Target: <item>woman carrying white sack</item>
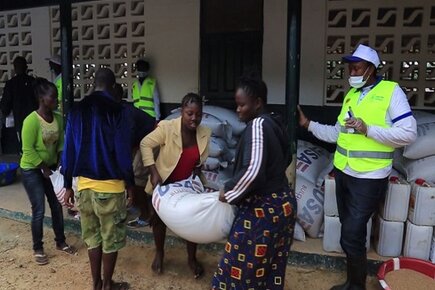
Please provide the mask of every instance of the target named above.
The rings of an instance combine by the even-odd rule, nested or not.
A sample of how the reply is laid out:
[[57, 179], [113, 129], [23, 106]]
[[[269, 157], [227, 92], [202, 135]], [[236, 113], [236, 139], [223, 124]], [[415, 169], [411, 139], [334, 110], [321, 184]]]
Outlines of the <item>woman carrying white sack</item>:
[[286, 176], [285, 171], [289, 163], [289, 145], [287, 133], [281, 122], [265, 111], [265, 107], [267, 103], [267, 86], [262, 80], [255, 78], [241, 78], [235, 96], [239, 118], [248, 124], [240, 139], [236, 153], [233, 178], [226, 183], [221, 193], [220, 201], [238, 205], [238, 211], [228, 238], [223, 256], [214, 275], [212, 282], [212, 289], [272, 289], [277, 290], [284, 289], [286, 265], [292, 241], [297, 209], [297, 203], [294, 193], [290, 190]]
[[[182, 100], [181, 107], [181, 116], [172, 120], [164, 120], [160, 121], [156, 129], [145, 137], [141, 142], [140, 147], [144, 166], [149, 168], [150, 172], [150, 178], [144, 191], [150, 195], [158, 184], [167, 184], [176, 182], [187, 178], [194, 173], [199, 174], [201, 166], [208, 156], [208, 145], [210, 140], [211, 132], [208, 128], [200, 125], [202, 117], [203, 100], [196, 94], [192, 93], [188, 93]], [[159, 274], [163, 272], [164, 243], [166, 232], [166, 226], [154, 210], [151, 214], [150, 221], [153, 231], [156, 250], [155, 256], [151, 267], [153, 271]], [[195, 279], [199, 277], [203, 274], [203, 268], [196, 258], [196, 254], [197, 244], [187, 241], [188, 264], [194, 274]], [[159, 153], [155, 161], [154, 157], [154, 148], [160, 148]]]

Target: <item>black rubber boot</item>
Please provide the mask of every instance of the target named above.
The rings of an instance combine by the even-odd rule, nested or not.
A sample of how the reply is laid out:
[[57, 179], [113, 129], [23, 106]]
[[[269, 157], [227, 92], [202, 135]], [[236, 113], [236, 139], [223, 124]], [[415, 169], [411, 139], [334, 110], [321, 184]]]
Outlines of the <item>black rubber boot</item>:
[[365, 290], [366, 288], [367, 266], [367, 257], [365, 254], [364, 256], [356, 257], [349, 257], [350, 263], [350, 285], [349, 290]]
[[351, 267], [350, 264], [351, 263], [349, 258], [348, 257], [346, 258], [347, 262], [347, 278], [345, 283], [344, 284], [336, 285], [330, 288], [330, 290], [349, 290], [350, 284]]

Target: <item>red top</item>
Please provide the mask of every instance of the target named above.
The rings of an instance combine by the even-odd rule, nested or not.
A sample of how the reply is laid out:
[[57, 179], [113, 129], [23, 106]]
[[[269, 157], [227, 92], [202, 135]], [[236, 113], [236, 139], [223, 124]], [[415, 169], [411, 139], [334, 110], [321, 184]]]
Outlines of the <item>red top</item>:
[[171, 183], [186, 179], [191, 175], [195, 167], [198, 163], [200, 155], [198, 147], [196, 143], [194, 146], [183, 148], [182, 154], [176, 166], [169, 177], [165, 183]]

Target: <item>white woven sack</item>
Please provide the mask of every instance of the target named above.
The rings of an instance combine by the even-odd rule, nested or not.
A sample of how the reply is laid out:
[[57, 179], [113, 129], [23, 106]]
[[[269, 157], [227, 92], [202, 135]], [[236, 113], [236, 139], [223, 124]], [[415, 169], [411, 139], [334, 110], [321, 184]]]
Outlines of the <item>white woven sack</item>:
[[232, 178], [232, 168], [230, 169], [226, 169], [217, 171], [209, 171], [203, 170], [202, 172], [205, 178], [207, 183], [203, 185], [209, 189], [216, 191], [221, 189], [224, 188], [225, 183]]
[[435, 121], [435, 114], [422, 111], [413, 111], [413, 115], [417, 122], [417, 125], [430, 123], [434, 123]]
[[227, 143], [223, 139], [216, 137], [211, 137], [209, 145], [209, 156], [212, 157], [218, 157], [227, 154], [228, 149], [227, 147]]
[[403, 156], [410, 159], [418, 159], [433, 155], [435, 155], [435, 123], [427, 123], [425, 124], [421, 124], [417, 126], [417, 139], [413, 143], [409, 145], [404, 147]]
[[294, 236], [293, 234], [294, 239], [305, 242], [306, 240], [305, 232], [301, 225], [297, 222], [295, 223], [294, 232]]
[[[206, 113], [203, 112], [201, 123], [201, 125], [209, 128], [212, 132], [212, 136], [214, 136], [222, 138], [228, 142], [231, 142], [232, 136], [232, 129], [229, 123], [225, 121], [221, 120], [210, 114]], [[177, 118], [181, 115], [181, 110], [174, 110], [174, 113], [165, 118], [165, 120], [169, 120]]]
[[205, 161], [203, 165], [204, 170], [213, 171], [211, 170], [216, 170], [222, 167], [222, 168], [226, 168], [228, 166], [228, 162], [227, 161], [223, 161], [218, 158], [214, 157], [208, 157]]
[[182, 181], [166, 185], [156, 187], [153, 193], [152, 203], [157, 213], [164, 223], [176, 234], [186, 240], [197, 243], [208, 243], [220, 241], [226, 239], [232, 226], [235, 216], [235, 207], [219, 201], [219, 191], [205, 193], [202, 185], [198, 177], [193, 178], [195, 179], [190, 178]]
[[[430, 156], [420, 159], [414, 160], [405, 158], [396, 152], [393, 161], [393, 166], [400, 172], [405, 175], [407, 181], [412, 182], [419, 178], [421, 178], [431, 183], [435, 183], [435, 155]], [[399, 153], [400, 151], [395, 150]]]
[[313, 238], [317, 238], [320, 232], [323, 223], [324, 215], [324, 194], [322, 190], [316, 186], [311, 182], [300, 176], [297, 176], [296, 180], [295, 193], [296, 198], [298, 207], [297, 212], [297, 220], [304, 229], [308, 236]]
[[203, 107], [203, 112], [214, 116], [220, 120], [228, 122], [232, 128], [232, 134], [236, 136], [239, 136], [243, 131], [246, 127], [245, 123], [240, 121], [237, 114], [233, 111], [228, 109], [216, 106], [207, 105]]
[[306, 141], [298, 140], [297, 143], [297, 156], [296, 171], [297, 175], [301, 176], [307, 180], [317, 185], [317, 186], [321, 186], [324, 180], [324, 177], [333, 169], [333, 165], [330, 152], [323, 148]]

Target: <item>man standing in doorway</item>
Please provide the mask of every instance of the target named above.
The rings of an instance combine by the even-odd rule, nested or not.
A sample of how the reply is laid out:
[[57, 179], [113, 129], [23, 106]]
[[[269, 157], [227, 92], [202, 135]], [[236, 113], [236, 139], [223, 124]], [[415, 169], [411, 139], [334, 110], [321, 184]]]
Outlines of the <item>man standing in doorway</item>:
[[[80, 214], [82, 237], [87, 246], [93, 282], [93, 289], [127, 289], [128, 285], [124, 283], [113, 283], [112, 278], [119, 250], [125, 246], [126, 240], [126, 226], [127, 208], [132, 202], [132, 190], [134, 186], [134, 177], [132, 168], [130, 123], [126, 112], [118, 101], [113, 98], [113, 89], [115, 85], [115, 77], [111, 69], [103, 68], [97, 71], [95, 77], [95, 91], [74, 106], [68, 116], [61, 172], [64, 176], [65, 196], [65, 204], [71, 208], [74, 201], [72, 186], [72, 177], [78, 177], [77, 191], [75, 197]], [[125, 190], [128, 194], [128, 201], [126, 205]], [[101, 268], [103, 268], [103, 279], [101, 279]]]
[[53, 57], [47, 59], [49, 62], [50, 72], [52, 73], [53, 77], [53, 82], [55, 85], [57, 89], [58, 95], [58, 110], [63, 113], [62, 102], [62, 69], [61, 60], [60, 56], [56, 55], [51, 56]]
[[397, 83], [384, 80], [376, 75], [376, 71], [380, 64], [379, 56], [375, 50], [367, 46], [360, 44], [352, 55], [342, 58], [348, 64], [350, 76], [349, 81], [351, 88], [344, 99], [341, 111], [335, 126], [324, 125], [307, 119], [299, 106], [299, 124], [314, 134], [317, 138], [327, 142], [337, 143], [334, 159], [336, 186], [337, 205], [341, 224], [341, 234], [340, 243], [346, 255], [347, 261], [347, 279], [344, 284], [333, 286], [331, 290], [358, 290], [366, 289], [367, 264], [366, 243], [367, 230], [365, 226], [384, 198], [388, 183], [388, 177], [391, 173], [394, 149], [412, 143], [416, 138], [416, 122], [413, 116], [405, 94]]
[[21, 130], [24, 119], [32, 112], [38, 108], [38, 102], [34, 96], [33, 87], [34, 77], [27, 75], [27, 63], [25, 57], [17, 56], [13, 62], [15, 76], [6, 82], [0, 104], [1, 111], [4, 117], [8, 116], [12, 111], [14, 119], [14, 124], [17, 134], [18, 139], [20, 144], [20, 148], [22, 148], [21, 143]]
[[157, 123], [160, 119], [160, 99], [156, 80], [149, 75], [150, 69], [150, 63], [142, 59], [139, 59], [136, 63], [137, 80], [134, 81], [132, 87], [132, 97], [134, 102], [134, 106], [144, 111], [154, 118]]

